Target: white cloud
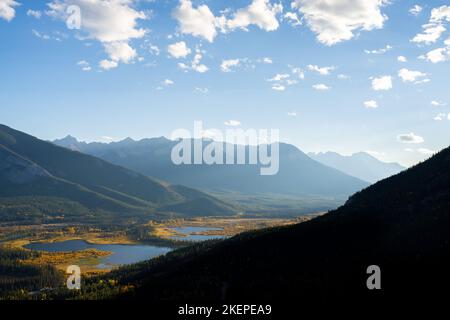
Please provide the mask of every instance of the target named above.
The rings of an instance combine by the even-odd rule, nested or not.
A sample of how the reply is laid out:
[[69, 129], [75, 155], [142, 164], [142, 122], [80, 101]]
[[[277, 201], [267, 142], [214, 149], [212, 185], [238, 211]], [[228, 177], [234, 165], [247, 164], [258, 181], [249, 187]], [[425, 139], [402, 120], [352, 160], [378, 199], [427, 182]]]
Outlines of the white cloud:
[[147, 33], [145, 29], [137, 27], [138, 20], [147, 18], [144, 12], [135, 10], [130, 6], [136, 1], [132, 0], [110, 0], [107, 2], [100, 0], [56, 0], [48, 3], [49, 9], [46, 13], [49, 15], [66, 21], [68, 16], [67, 9], [69, 5], [75, 5], [79, 6], [82, 13], [81, 26], [81, 30], [87, 33], [87, 38], [94, 39], [104, 42], [129, 41], [130, 39], [143, 37]]
[[345, 74], [341, 74], [337, 75], [337, 78], [340, 80], [346, 80], [350, 79], [350, 76]]
[[206, 65], [202, 64], [201, 61], [203, 57], [202, 51], [200, 49], [196, 49], [196, 53], [190, 65], [183, 63], [178, 63], [179, 68], [186, 71], [188, 70], [192, 70], [200, 73], [204, 73], [208, 71], [209, 69]]
[[370, 54], [383, 54], [393, 49], [394, 48], [390, 45], [387, 45], [383, 48], [372, 50], [364, 50], [365, 53]]
[[376, 78], [372, 78], [372, 89], [376, 91], [380, 91], [384, 90], [384, 91], [392, 89], [393, 85], [392, 84], [392, 77], [390, 76], [383, 76]]
[[423, 10], [422, 6], [415, 4], [417, 5], [415, 5], [409, 9], [409, 13], [415, 16], [419, 15], [422, 11]]
[[179, 4], [172, 13], [173, 17], [178, 21], [181, 33], [190, 34], [196, 37], [201, 37], [212, 43], [217, 34], [216, 26], [218, 26], [219, 20], [216, 18], [207, 5], [201, 5], [196, 8], [194, 8], [190, 0], [180, 0]]
[[445, 21], [450, 21], [450, 6], [444, 6], [446, 5], [440, 7], [432, 9], [430, 18], [428, 23], [422, 26], [423, 32], [418, 34], [411, 40], [412, 42], [430, 44], [436, 42], [446, 30], [446, 29], [443, 25]]
[[308, 65], [308, 70], [316, 72], [322, 75], [329, 75], [331, 71], [332, 71], [336, 68], [334, 66], [326, 67], [320, 67], [316, 65]]
[[83, 60], [80, 61], [76, 64], [81, 67], [81, 70], [87, 72], [91, 71], [91, 69], [92, 69], [90, 65], [87, 61]]
[[419, 71], [417, 71], [409, 70], [405, 68], [401, 68], [403, 69], [399, 70], [398, 75], [403, 81], [404, 82], [412, 82], [419, 83], [423, 81], [424, 81], [424, 79], [420, 80], [420, 79], [425, 77], [428, 75], [424, 73]]
[[449, 119], [450, 121], [450, 113], [448, 114], [444, 113], [440, 113], [438, 114], [434, 117], [435, 122], [436, 121], [442, 121], [446, 119]]
[[406, 57], [404, 56], [398, 56], [397, 59], [397, 61], [404, 63], [406, 63], [408, 61]]
[[114, 61], [108, 60], [104, 59], [106, 60], [101, 60], [99, 63], [99, 67], [105, 70], [108, 70], [116, 68], [118, 65], [118, 63]]
[[326, 91], [331, 89], [332, 88], [324, 84], [316, 84], [312, 86], [315, 90], [322, 91]]
[[273, 64], [273, 60], [269, 57], [265, 57], [261, 59], [257, 62], [260, 62], [266, 64]]
[[239, 66], [240, 62], [240, 60], [238, 59], [230, 59], [228, 60], [223, 60], [220, 67], [223, 72], [231, 72], [233, 67], [235, 67]]
[[291, 70], [292, 74], [303, 80], [305, 77], [304, 71], [300, 68], [296, 67], [292, 67]]
[[407, 134], [401, 134], [397, 136], [397, 141], [402, 142], [400, 143], [415, 144], [419, 144], [424, 142], [424, 138], [413, 133], [409, 133]]
[[104, 45], [106, 53], [109, 55], [109, 60], [102, 60], [99, 65], [106, 70], [117, 67], [118, 62], [123, 62], [128, 63], [137, 56], [136, 52], [129, 44], [130, 40], [143, 37], [147, 31], [143, 28], [138, 28], [138, 20], [148, 19], [144, 12], [135, 10], [132, 6], [136, 0], [110, 0], [106, 2], [101, 0], [55, 0], [47, 4], [49, 8], [46, 12], [47, 15], [67, 22], [68, 14], [67, 10], [70, 5], [75, 5], [79, 7], [82, 14], [80, 25], [82, 35], [81, 39], [94, 39], [99, 41]]
[[191, 49], [187, 47], [186, 43], [184, 41], [180, 41], [180, 42], [175, 43], [168, 46], [168, 51], [171, 56], [177, 59], [181, 58], [185, 58], [187, 56], [191, 53]]
[[160, 50], [158, 46], [150, 44], [149, 47], [148, 47], [151, 54], [154, 55], [158, 56], [160, 54]]
[[168, 86], [170, 86], [174, 84], [174, 81], [173, 81], [169, 79], [165, 79], [163, 82], [163, 85]]
[[104, 44], [105, 51], [109, 55], [110, 59], [116, 62], [120, 62], [127, 63], [131, 62], [137, 55], [136, 50], [131, 47], [127, 42], [119, 41], [115, 42], [109, 42]]
[[368, 31], [382, 28], [387, 18], [381, 11], [381, 7], [389, 2], [385, 0], [294, 0], [291, 5], [293, 9], [297, 9], [303, 16], [311, 30], [317, 34], [317, 39], [322, 43], [326, 45], [333, 45], [342, 41], [352, 39], [355, 35], [355, 33], [361, 30]]
[[378, 103], [374, 100], [369, 100], [364, 102], [364, 106], [367, 108], [378, 108]]
[[289, 112], [286, 114], [290, 117], [296, 117], [297, 115], [297, 113], [295, 112]]
[[429, 103], [433, 106], [438, 106], [436, 107], [441, 106], [445, 106], [446, 104], [446, 103], [434, 100], [433, 100]]
[[193, 89], [197, 92], [201, 92], [199, 93], [205, 94], [209, 93], [209, 89], [208, 88], [196, 87]]
[[15, 11], [14, 7], [21, 5], [17, 2], [13, 0], [0, 0], [0, 18], [1, 18], [9, 22], [10, 21], [15, 17]]
[[40, 19], [42, 15], [42, 13], [41, 12], [37, 10], [33, 10], [29, 9], [27, 12], [27, 16], [31, 16], [37, 19]]
[[288, 74], [276, 74], [273, 78], [269, 79], [268, 80], [268, 81], [275, 82], [284, 80], [290, 77], [290, 75]]
[[195, 71], [200, 73], [204, 73], [208, 71], [209, 69], [207, 66], [201, 63], [201, 60], [203, 56], [200, 51], [197, 51], [192, 62], [191, 68]]
[[227, 120], [229, 121], [225, 121], [224, 123], [226, 126], [235, 127], [240, 126], [241, 124], [241, 122], [237, 120]]
[[425, 55], [425, 59], [433, 63], [437, 63], [442, 62], [449, 60], [450, 60], [450, 48], [438, 48], [429, 52]]
[[48, 40], [52, 38], [47, 34], [42, 33], [34, 29], [32, 29], [32, 33], [37, 37], [44, 40]]
[[246, 30], [250, 25], [255, 25], [262, 29], [266, 31], [273, 31], [279, 28], [279, 23], [276, 16], [284, 10], [281, 4], [271, 4], [269, 0], [253, 0], [251, 4], [248, 7], [240, 9], [233, 15], [232, 19], [228, 20], [226, 23], [227, 28], [232, 30], [238, 28]]
[[290, 25], [294, 27], [302, 24], [301, 21], [298, 16], [297, 13], [293, 12], [288, 12], [284, 15], [284, 19], [287, 20]]
[[278, 91], [285, 91], [286, 87], [284, 85], [278, 84], [274, 84], [272, 87], [273, 90]]
[[424, 28], [423, 33], [420, 33], [415, 36], [411, 41], [417, 43], [423, 43], [428, 44], [435, 43], [441, 36], [446, 30], [446, 28], [441, 25], [428, 24], [423, 26]]

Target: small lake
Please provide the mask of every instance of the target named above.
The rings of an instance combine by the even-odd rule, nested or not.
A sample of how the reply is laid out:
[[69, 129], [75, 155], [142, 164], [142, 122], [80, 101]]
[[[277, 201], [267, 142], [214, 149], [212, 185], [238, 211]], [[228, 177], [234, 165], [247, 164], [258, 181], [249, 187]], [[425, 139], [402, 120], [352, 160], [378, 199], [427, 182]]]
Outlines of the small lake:
[[70, 240], [66, 241], [49, 243], [32, 243], [24, 246], [25, 248], [38, 251], [55, 252], [65, 252], [80, 251], [88, 249], [94, 249], [112, 252], [109, 256], [100, 258], [100, 263], [96, 268], [103, 269], [110, 269], [117, 266], [131, 264], [151, 259], [158, 256], [163, 255], [171, 251], [172, 249], [165, 247], [160, 247], [149, 245], [130, 245], [108, 244], [103, 245], [95, 244], [90, 244], [83, 240]]
[[175, 227], [172, 229], [179, 233], [186, 235], [184, 236], [172, 236], [171, 238], [175, 240], [186, 241], [198, 242], [203, 241], [217, 239], [223, 239], [227, 236], [219, 235], [206, 235], [194, 234], [197, 233], [201, 233], [211, 231], [222, 231], [222, 228], [200, 227], [184, 226], [186, 227]]

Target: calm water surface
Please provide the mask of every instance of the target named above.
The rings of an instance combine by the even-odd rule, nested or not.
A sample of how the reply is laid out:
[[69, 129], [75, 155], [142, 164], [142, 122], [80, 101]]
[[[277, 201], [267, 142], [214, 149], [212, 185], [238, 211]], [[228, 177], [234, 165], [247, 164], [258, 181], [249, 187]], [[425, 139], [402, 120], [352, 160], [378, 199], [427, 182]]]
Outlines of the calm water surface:
[[221, 235], [204, 235], [192, 234], [195, 233], [211, 231], [220, 231], [224, 230], [222, 228], [200, 227], [195, 227], [187, 226], [185, 227], [178, 227], [172, 228], [177, 232], [183, 234], [187, 236], [172, 236], [171, 238], [176, 240], [189, 241], [197, 242], [215, 239], [222, 239], [226, 238], [225, 236]]
[[173, 249], [165, 247], [160, 247], [149, 245], [128, 245], [106, 244], [107, 245], [90, 244], [83, 240], [70, 240], [68, 241], [50, 243], [32, 243], [25, 246], [25, 248], [38, 251], [55, 252], [65, 252], [80, 251], [88, 249], [94, 249], [112, 252], [112, 254], [106, 257], [100, 258], [100, 264], [96, 267], [103, 269], [110, 269], [116, 266], [131, 264], [150, 259], [167, 253]]

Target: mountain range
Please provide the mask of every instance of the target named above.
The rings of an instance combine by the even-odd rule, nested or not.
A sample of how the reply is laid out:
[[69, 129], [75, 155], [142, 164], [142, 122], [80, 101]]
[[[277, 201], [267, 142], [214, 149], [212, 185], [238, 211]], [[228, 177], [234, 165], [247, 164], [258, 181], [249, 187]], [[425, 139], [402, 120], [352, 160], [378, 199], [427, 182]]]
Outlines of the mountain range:
[[321, 163], [339, 170], [350, 175], [371, 183], [374, 183], [403, 171], [406, 168], [396, 163], [386, 163], [379, 160], [365, 152], [356, 153], [349, 156], [341, 155], [335, 152], [322, 152], [318, 153], [308, 153], [308, 156]]
[[[118, 286], [133, 286], [134, 290], [121, 294], [115, 288], [98, 290], [98, 279], [93, 279], [84, 290], [84, 298], [135, 298], [156, 301], [287, 301], [299, 303], [333, 301], [340, 301], [353, 305], [362, 298], [373, 304], [380, 298], [385, 298], [394, 303], [400, 296], [407, 301], [412, 298], [425, 297], [439, 299], [450, 284], [450, 200], [450, 147], [426, 161], [399, 174], [381, 181], [352, 196], [345, 205], [320, 217], [296, 225], [246, 233], [217, 243], [205, 243], [176, 251], [163, 257], [116, 271], [102, 278], [116, 279]], [[381, 290], [369, 290], [367, 283], [374, 271], [368, 271], [369, 266], [375, 266], [379, 271]]]
[[0, 124], [0, 210], [4, 221], [8, 216], [12, 219], [19, 217], [24, 218], [28, 215], [37, 218], [52, 215], [69, 215], [78, 212], [81, 217], [83, 213], [86, 218], [107, 213], [111, 213], [119, 217], [131, 217], [144, 216], [148, 218], [163, 213], [165, 217], [172, 215], [198, 215], [205, 216], [219, 214], [236, 214], [237, 210], [231, 205], [202, 192], [185, 187], [171, 185], [89, 155], [60, 147]]
[[[138, 141], [128, 138], [122, 141], [109, 143], [91, 143], [79, 142], [76, 138], [69, 136], [63, 139], [52, 141], [57, 145], [89, 154], [107, 161], [130, 169], [150, 177], [155, 177], [170, 183], [184, 185], [202, 190], [233, 201], [237, 201], [242, 205], [248, 205], [250, 197], [253, 206], [257, 202], [260, 209], [265, 211], [266, 207], [261, 208], [261, 203], [266, 203], [273, 210], [289, 210], [294, 209], [307, 211], [316, 210], [328, 210], [341, 204], [353, 193], [367, 187], [369, 183], [313, 160], [296, 147], [288, 144], [280, 143], [279, 150], [279, 171], [276, 175], [268, 176], [260, 175], [261, 164], [233, 165], [175, 165], [171, 160], [171, 150], [180, 141], [173, 141], [162, 137], [142, 140]], [[247, 155], [251, 152], [258, 151], [259, 146], [246, 146], [245, 151]], [[279, 198], [289, 197], [288, 201], [280, 204]], [[203, 149], [212, 141], [202, 140]], [[224, 144], [225, 158], [228, 145]], [[294, 206], [286, 205], [291, 202], [295, 202]]]

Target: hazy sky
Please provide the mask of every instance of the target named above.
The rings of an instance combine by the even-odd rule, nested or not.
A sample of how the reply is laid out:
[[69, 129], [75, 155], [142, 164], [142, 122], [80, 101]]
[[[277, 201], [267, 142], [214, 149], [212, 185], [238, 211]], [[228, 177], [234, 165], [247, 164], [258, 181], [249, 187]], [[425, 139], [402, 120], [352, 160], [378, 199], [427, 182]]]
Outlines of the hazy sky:
[[[410, 165], [449, 145], [450, 129], [450, 21], [450, 1], [368, 0], [240, 0], [195, 1], [108, 0], [68, 0], [50, 1], [0, 0], [0, 122], [43, 139], [54, 139], [70, 134], [87, 141], [106, 141], [128, 137], [135, 139], [166, 135], [179, 128], [192, 129], [194, 120], [202, 120], [207, 127], [223, 129], [231, 125], [247, 128], [280, 128], [282, 141], [294, 144], [304, 151], [335, 151], [345, 154], [367, 150], [380, 159]], [[66, 22], [77, 23], [71, 4], [81, 9], [81, 30], [67, 28]]]

